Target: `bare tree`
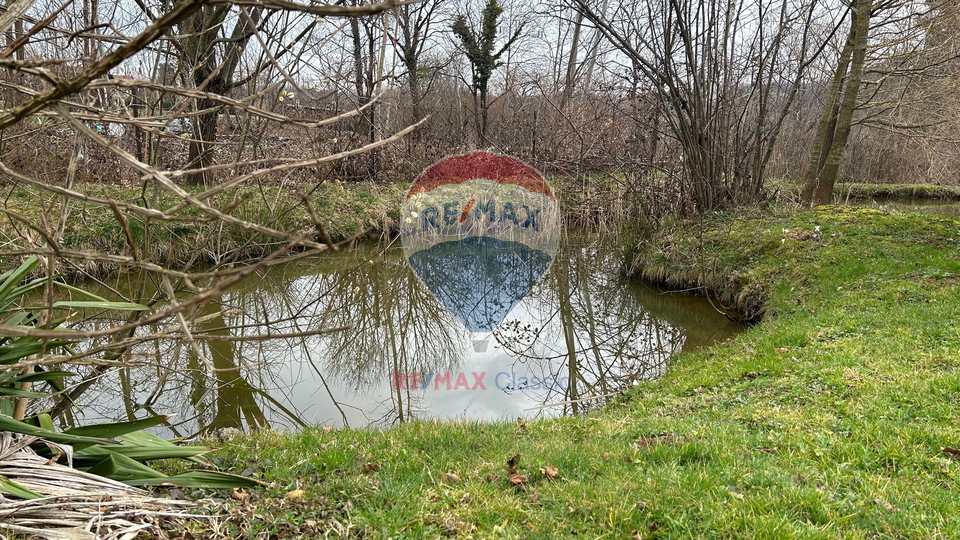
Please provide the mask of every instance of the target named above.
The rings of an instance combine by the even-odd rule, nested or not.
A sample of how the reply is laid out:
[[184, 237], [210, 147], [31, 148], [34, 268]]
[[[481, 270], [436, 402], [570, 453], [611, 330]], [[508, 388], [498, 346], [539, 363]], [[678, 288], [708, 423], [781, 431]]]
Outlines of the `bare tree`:
[[[240, 61], [241, 52], [254, 34], [257, 25], [263, 15], [263, 11], [260, 7], [235, 9], [230, 6], [217, 6], [205, 5], [179, 26], [180, 38], [172, 41], [185, 65], [181, 67], [196, 89], [218, 96], [225, 96], [239, 83], [233, 80]], [[217, 122], [223, 105], [210, 98], [197, 98], [195, 105], [197, 111], [195, 133], [190, 143], [188, 168], [199, 170], [187, 176], [187, 181], [192, 184], [212, 184], [213, 180], [205, 171], [213, 164], [212, 153], [217, 137]], [[232, 29], [227, 33], [227, 19], [229, 15], [236, 18]]]
[[659, 94], [668, 113], [666, 119], [670, 133], [678, 141], [683, 151], [679, 188], [687, 192], [696, 212], [755, 202], [762, 197], [763, 175], [784, 118], [790, 109], [807, 68], [825, 45], [810, 32], [818, 4], [817, 0], [795, 2], [788, 0], [755, 3], [708, 1], [662, 0], [641, 4], [623, 3], [606, 10], [594, 0], [573, 0], [576, 7], [628, 61], [629, 70], [635, 69], [645, 78], [649, 91]]
[[425, 0], [416, 4], [402, 6], [396, 10], [399, 30], [397, 37], [397, 47], [399, 58], [406, 71], [406, 77], [411, 107], [412, 118], [418, 119], [423, 115], [422, 106], [423, 95], [427, 90], [424, 86], [423, 76], [427, 74], [431, 81], [438, 68], [433, 66], [423, 66], [423, 59], [425, 50], [432, 40], [433, 36], [436, 32], [436, 25], [440, 9], [443, 4], [443, 0]]
[[[267, 50], [272, 37], [261, 35], [264, 21], [290, 13], [321, 17], [353, 17], [375, 14], [395, 6], [393, 1], [353, 7], [266, 0], [236, 3], [214, 0], [185, 0], [150, 10], [142, 3], [140, 19], [116, 22], [130, 33], [95, 32], [93, 27], [78, 28], [64, 8], [25, 1], [0, 14], [0, 34], [22, 22], [25, 30], [0, 56], [0, 65], [16, 75], [0, 84], [18, 99], [5, 102], [0, 113], [0, 137], [8, 150], [0, 157], [0, 180], [9, 197], [28, 197], [40, 206], [28, 213], [5, 207], [0, 232], [5, 237], [0, 259], [13, 262], [32, 255], [40, 261], [37, 271], [43, 285], [43, 317], [5, 319], [0, 328], [5, 339], [24, 338], [42, 344], [39, 354], [3, 369], [23, 373], [46, 366], [82, 363], [87, 377], [67, 390], [74, 399], [105, 371], [121, 366], [124, 355], [142, 344], [176, 340], [191, 348], [212, 377], [219, 367], [198, 344], [207, 341], [260, 341], [279, 337], [242, 328], [221, 328], [208, 333], [201, 323], [227, 319], [209, 308], [233, 285], [273, 264], [336, 248], [306, 195], [297, 204], [305, 219], [294, 223], [279, 220], [291, 209], [275, 209], [255, 218], [235, 210], [253, 194], [266, 198], [261, 181], [316, 167], [395, 142], [412, 129], [404, 129], [376, 142], [330, 153], [306, 143], [302, 153], [258, 160], [239, 147], [215, 160], [202, 154], [215, 139], [217, 112], [228, 107], [248, 123], [272, 121], [292, 130], [317, 130], [352, 118], [357, 110], [313, 120], [285, 114], [255, 94], [238, 98], [227, 96], [246, 44], [257, 43], [263, 60], [247, 70], [245, 77], [273, 69], [289, 78], [292, 71], [277, 60], [285, 50]], [[115, 127], [132, 125], [156, 138], [159, 146], [173, 156], [187, 143], [163, 129], [191, 103], [198, 104], [192, 112], [207, 135], [198, 136], [197, 159], [168, 169], [134, 155]], [[82, 294], [53, 277], [103, 279], [110, 273], [126, 287], [107, 287], [112, 304], [134, 309], [74, 318], [58, 301], [61, 295]], [[112, 73], [136, 73], [138, 63], [175, 41], [185, 55], [189, 86]], [[139, 198], [116, 200], [97, 185], [76, 180], [97, 161], [135, 170]], [[174, 113], [141, 115], [128, 99], [130, 95], [161, 95], [174, 101]], [[201, 191], [186, 191], [180, 181], [230, 170], [229, 179]], [[92, 38], [88, 51], [97, 51], [88, 61], [73, 62], [74, 35]], [[226, 253], [208, 257], [227, 230], [238, 234], [240, 245]], [[113, 224], [105, 231], [84, 231], [92, 214], [112, 216]], [[72, 237], [80, 230], [95, 240], [79, 247]], [[331, 331], [322, 327], [297, 331], [298, 335], [317, 335]], [[61, 350], [63, 340], [83, 340], [83, 345]], [[195, 233], [212, 225], [216, 232], [202, 239]], [[43, 136], [47, 146], [22, 143]], [[69, 398], [51, 412], [69, 409]], [[297, 62], [310, 62], [312, 58], [299, 55]], [[36, 19], [24, 15], [32, 8]]]
[[[949, 19], [951, 10], [940, 4], [905, 0], [868, 1], [860, 0], [851, 4], [849, 11], [849, 26], [845, 43], [836, 59], [805, 175], [802, 199], [806, 205], [830, 204], [853, 129], [857, 126], [897, 132], [911, 132], [911, 136], [924, 136], [924, 129], [944, 123], [944, 118], [929, 114], [943, 100], [933, 96], [928, 86], [944, 76], [943, 72], [959, 55], [954, 43], [939, 36], [939, 21]], [[925, 109], [928, 114], [912, 115], [913, 119], [906, 118], [905, 113], [916, 106]]]

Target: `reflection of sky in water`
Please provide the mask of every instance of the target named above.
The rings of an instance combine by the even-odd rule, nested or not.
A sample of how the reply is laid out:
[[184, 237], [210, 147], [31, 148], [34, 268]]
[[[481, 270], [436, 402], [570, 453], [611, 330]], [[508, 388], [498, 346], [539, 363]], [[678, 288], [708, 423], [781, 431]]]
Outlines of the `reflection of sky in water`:
[[[292, 415], [309, 424], [360, 426], [395, 422], [401, 415], [396, 390], [390, 390], [394, 372], [451, 372], [451, 388], [462, 371], [472, 388], [475, 373], [484, 373], [485, 390], [437, 389], [399, 391], [403, 418], [428, 417], [489, 420], [573, 413], [591, 402], [528, 410], [547, 405], [612, 393], [662, 372], [666, 356], [683, 348], [700, 346], [728, 336], [737, 329], [703, 300], [659, 292], [643, 284], [617, 277], [617, 254], [600, 246], [563, 248], [542, 281], [509, 314], [492, 336], [486, 352], [473, 351], [472, 336], [424, 290], [395, 247], [370, 265], [377, 248], [369, 246], [308, 265], [301, 263], [277, 267], [269, 275], [250, 280], [221, 300], [226, 314], [218, 326], [244, 326], [229, 333], [264, 334], [263, 315], [275, 321], [270, 331], [298, 331], [355, 324], [355, 330], [324, 336], [262, 342], [204, 342], [200, 346], [218, 368], [219, 383], [187, 345], [140, 348], [139, 359], [164, 359], [165, 368], [145, 367], [110, 373], [80, 401], [83, 408], [78, 423], [146, 416], [140, 407], [151, 398], [150, 411], [161, 414], [177, 413], [184, 425], [177, 433], [188, 436], [201, 426], [241, 423], [245, 429], [258, 425], [258, 416], [275, 428], [296, 428]], [[496, 374], [506, 371], [518, 377], [570, 377], [567, 342], [574, 343], [576, 381], [567, 389], [502, 391], [496, 387]], [[119, 388], [131, 399], [102, 398]]]

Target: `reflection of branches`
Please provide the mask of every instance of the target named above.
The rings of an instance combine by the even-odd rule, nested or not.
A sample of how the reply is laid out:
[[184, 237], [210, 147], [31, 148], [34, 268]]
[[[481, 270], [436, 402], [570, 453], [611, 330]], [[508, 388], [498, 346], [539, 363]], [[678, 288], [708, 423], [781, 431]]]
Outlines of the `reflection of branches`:
[[[543, 284], [536, 289], [528, 302], [531, 310], [539, 309], [541, 323], [536, 327], [517, 321], [504, 323], [494, 333], [499, 343], [515, 358], [541, 379], [567, 377], [566, 386], [556, 385], [541, 391], [538, 397], [543, 403], [558, 402], [576, 412], [586, 396], [606, 395], [629, 386], [639, 380], [659, 375], [669, 357], [683, 346], [685, 335], [682, 329], [648, 313], [643, 303], [624, 301], [624, 296], [631, 296], [631, 283], [601, 269], [617, 268], [616, 254], [602, 243], [586, 244], [580, 238], [564, 242]], [[515, 390], [533, 392], [522, 387]]]
[[365, 268], [363, 272], [342, 272], [332, 291], [334, 305], [326, 322], [331, 325], [355, 324], [354, 332], [332, 335], [329, 344], [329, 368], [343, 380], [351, 380], [356, 388], [372, 384], [377, 380], [386, 381], [390, 372], [423, 372], [436, 371], [457, 364], [463, 353], [457, 348], [463, 344], [460, 326], [428, 290], [421, 283], [402, 259], [400, 250], [393, 250], [386, 253], [383, 263]]
[[[1, 324], [0, 333], [39, 340], [45, 354], [12, 367], [19, 370], [68, 363], [86, 376], [50, 412], [60, 417], [89, 389], [116, 381], [111, 370], [118, 369], [127, 417], [154, 409], [170, 386], [185, 400], [196, 398], [198, 426], [240, 423], [253, 428], [267, 426], [266, 406], [297, 422], [297, 412], [260, 390], [263, 379], [276, 377], [284, 362], [282, 352], [296, 342], [305, 351], [318, 351], [326, 336], [351, 327], [349, 317], [333, 325], [330, 309], [345, 310], [347, 306], [304, 293], [305, 279], [277, 279], [279, 289], [267, 296], [245, 289], [245, 282], [265, 274], [272, 267], [338, 248], [305, 195], [285, 208], [269, 202], [263, 182], [286, 181], [297, 172], [297, 192], [313, 193], [320, 183], [308, 170], [396, 142], [418, 125], [393, 126], [385, 138], [365, 144], [322, 146], [314, 140], [316, 130], [332, 131], [364, 108], [322, 114], [323, 118], [301, 118], [276, 94], [291, 85], [303, 92], [303, 81], [294, 80], [299, 65], [309, 64], [319, 52], [292, 50], [294, 43], [323, 41], [319, 17], [351, 17], [374, 14], [409, 1], [388, 0], [357, 6], [276, 0], [240, 2], [221, 0], [186, 0], [153, 7], [137, 0], [136, 8], [103, 25], [95, 3], [83, 5], [83, 24], [77, 24], [73, 0], [54, 5], [24, 0], [0, 8], [0, 33], [7, 33], [6, 49], [0, 53], [0, 65], [6, 74], [0, 82], [0, 180], [8, 189], [2, 214], [4, 243], [0, 258], [8, 262], [25, 255], [40, 255], [49, 284], [60, 271], [73, 270], [69, 278], [103, 277], [108, 269], [117, 275], [63, 293], [69, 295], [96, 288], [111, 303], [118, 298], [147, 308], [122, 314], [89, 310], [67, 315], [56, 306], [51, 284], [39, 302], [47, 324], [65, 317], [62, 327]], [[260, 137], [304, 136], [303, 150], [261, 159]], [[169, 165], [198, 143], [205, 145], [202, 163]], [[245, 127], [225, 140], [215, 137], [218, 116]], [[46, 354], [47, 342], [66, 339], [85, 341], [63, 354]], [[213, 42], [208, 55], [185, 55], [192, 39]], [[267, 211], [248, 212], [249, 187], [259, 191]], [[306, 210], [311, 220], [297, 223], [290, 210]], [[216, 74], [227, 73], [228, 87], [213, 83]], [[8, 204], [21, 195], [31, 198], [31, 205]], [[212, 185], [188, 185], [199, 174]], [[285, 46], [288, 30], [299, 35]], [[35, 143], [33, 156], [23, 151]], [[233, 80], [237, 66], [244, 76]], [[330, 282], [323, 290], [337, 292]], [[97, 230], [82, 230], [93, 222]]]

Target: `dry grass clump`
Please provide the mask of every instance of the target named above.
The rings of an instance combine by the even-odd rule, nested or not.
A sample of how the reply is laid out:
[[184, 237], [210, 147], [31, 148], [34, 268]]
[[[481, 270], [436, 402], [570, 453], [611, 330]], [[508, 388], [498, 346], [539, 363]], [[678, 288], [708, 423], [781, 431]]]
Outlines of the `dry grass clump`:
[[[131, 539], [148, 532], [164, 538], [164, 522], [175, 518], [200, 517], [189, 513], [195, 502], [159, 498], [152, 493], [120, 482], [51, 462], [35, 453], [29, 446], [38, 442], [38, 438], [3, 432], [0, 436], [0, 489], [8, 495], [0, 494], [0, 529], [13, 533], [53, 540], [96, 540]], [[70, 453], [70, 447], [56, 445], [59, 450]], [[11, 492], [18, 493], [24, 497], [11, 497]]]

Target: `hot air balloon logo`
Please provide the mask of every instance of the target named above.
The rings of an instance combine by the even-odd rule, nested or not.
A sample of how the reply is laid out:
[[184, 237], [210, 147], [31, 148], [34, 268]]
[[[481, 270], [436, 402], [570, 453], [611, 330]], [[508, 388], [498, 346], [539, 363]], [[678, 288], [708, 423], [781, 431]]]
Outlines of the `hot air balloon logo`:
[[557, 253], [560, 232], [558, 204], [552, 190], [537, 171], [512, 157], [485, 152], [473, 152], [444, 159], [425, 170], [413, 183], [402, 205], [401, 238], [405, 255], [417, 276], [452, 314], [471, 332], [484, 333], [492, 331], [544, 275]]

